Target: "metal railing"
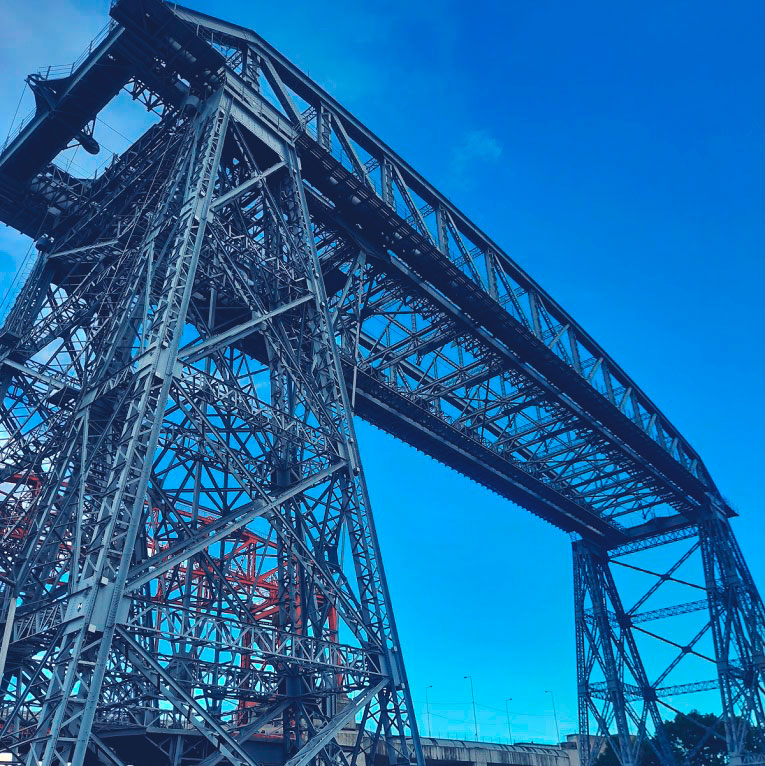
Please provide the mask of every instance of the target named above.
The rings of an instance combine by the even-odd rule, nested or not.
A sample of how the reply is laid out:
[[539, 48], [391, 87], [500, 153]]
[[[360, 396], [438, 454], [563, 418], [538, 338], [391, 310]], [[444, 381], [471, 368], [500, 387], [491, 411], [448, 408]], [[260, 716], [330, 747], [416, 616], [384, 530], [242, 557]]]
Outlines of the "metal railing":
[[36, 74], [46, 79], [55, 79], [64, 78], [72, 75], [87, 59], [92, 53], [108, 36], [111, 31], [117, 26], [117, 22], [112, 19], [110, 19], [105, 26], [101, 28], [94, 38], [90, 42], [88, 46], [72, 64], [68, 65], [56, 65], [44, 67], [37, 70]]
[[[111, 19], [90, 42], [88, 46], [72, 64], [66, 65], [52, 65], [38, 69], [31, 77], [38, 77], [45, 80], [56, 79], [63, 79], [72, 75], [82, 65], [98, 46], [102, 44], [118, 23]], [[34, 109], [24, 117], [16, 127], [11, 126], [8, 134], [0, 147], [1, 154], [11, 142], [18, 136], [34, 117], [38, 111]]]

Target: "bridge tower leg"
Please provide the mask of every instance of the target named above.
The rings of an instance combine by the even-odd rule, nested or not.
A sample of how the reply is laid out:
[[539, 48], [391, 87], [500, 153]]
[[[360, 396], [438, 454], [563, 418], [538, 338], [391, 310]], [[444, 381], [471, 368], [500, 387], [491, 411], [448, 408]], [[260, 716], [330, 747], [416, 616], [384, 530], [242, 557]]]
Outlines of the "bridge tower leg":
[[[632, 633], [630, 617], [625, 610], [611, 571], [607, 552], [581, 539], [573, 544], [575, 614], [580, 743], [580, 759], [583, 766], [591, 766], [600, 754], [600, 743], [605, 739], [622, 766], [639, 766], [642, 753], [649, 744], [654, 748], [663, 766], [673, 766], [674, 759], [665, 734], [654, 691], [649, 682]], [[590, 720], [595, 721], [596, 729], [591, 740]], [[656, 735], [649, 741], [649, 725]], [[604, 680], [593, 683], [595, 675]]]
[[[113, 727], [144, 728], [167, 764], [259, 764], [257, 735], [279, 739], [284, 764], [371, 765], [380, 752], [392, 766], [424, 764], [322, 277], [294, 145], [282, 143], [276, 170], [264, 175], [254, 156], [265, 151], [232, 117], [232, 97], [222, 90], [150, 132], [140, 152], [112, 168], [109, 184], [85, 227], [65, 232], [45, 254], [8, 318], [2, 338], [7, 384], [0, 414], [3, 427], [0, 561], [4, 572], [0, 658], [4, 673], [0, 748], [28, 766], [82, 766], [89, 758], [120, 766], [128, 761]], [[275, 570], [277, 583], [261, 595], [236, 589], [235, 548], [245, 528], [269, 541], [257, 570]]]
[[[686, 761], [693, 764], [695, 755], [712, 740], [723, 741], [731, 765], [765, 764], [765, 744], [763, 639], [765, 618], [762, 601], [732, 532], [728, 518], [712, 504], [698, 522], [670, 532], [639, 539], [606, 552], [583, 539], [574, 543], [575, 614], [581, 762], [595, 764], [604, 740], [622, 766], [636, 766], [650, 749], [662, 765], [677, 763], [660, 712], [683, 716], [674, 699], [683, 694], [719, 691], [722, 711], [715, 722], [689, 717], [699, 729], [698, 742]], [[629, 573], [649, 577], [649, 586], [630, 590], [631, 606], [625, 609], [612, 569], [617, 565]], [[652, 675], [648, 674], [635, 637], [637, 632], [651, 645]], [[668, 681], [692, 659], [696, 664], [681, 674], [692, 682], [669, 685]], [[715, 679], [702, 676], [704, 665], [714, 666]], [[678, 599], [684, 593], [701, 594], [701, 600]], [[668, 659], [660, 659], [659, 647], [669, 648]], [[646, 609], [646, 604], [662, 603], [659, 609]]]
[[698, 529], [707, 593], [727, 745], [731, 766], [765, 763], [765, 713], [763, 706], [765, 691], [765, 657], [762, 644], [765, 633], [765, 612], [761, 598], [732, 531], [729, 520], [712, 504], [707, 518], [700, 523]]
[[[82, 379], [78, 408], [64, 423], [63, 455], [52, 465], [42, 507], [37, 512], [47, 522], [33, 527], [43, 540], [26, 537], [25, 556], [16, 562], [15, 594], [23, 603], [33, 597], [45, 608], [55, 600], [49, 588], [50, 572], [40, 582], [38, 566], [48, 569], [66, 546], [71, 557], [65, 582], [68, 593], [62, 624], [48, 667], [37, 667], [42, 704], [30, 736], [16, 751], [17, 758], [25, 749], [27, 766], [57, 766], [61, 763], [82, 764], [94, 741], [90, 735], [121, 627], [129, 613], [124, 587], [144, 514], [152, 457], [158, 441], [199, 258], [211, 193], [216, 179], [228, 117], [219, 95], [187, 126], [176, 157], [157, 196], [157, 208], [145, 220], [139, 243], [126, 259], [125, 267], [114, 274], [116, 303], [91, 350], [92, 368]], [[166, 237], [166, 260], [160, 272], [156, 306], [151, 322], [143, 321], [140, 358], [127, 369], [138, 307], [138, 279], [147, 277], [146, 267], [164, 233]], [[96, 468], [91, 456], [76, 453], [89, 440], [90, 423], [106, 440], [99, 445], [109, 450], [110, 460]], [[56, 492], [65, 484], [66, 510], [56, 507]], [[81, 493], [75, 498], [66, 475], [80, 483]], [[94, 492], [95, 472], [101, 477], [101, 486]], [[124, 383], [120, 396], [110, 395]], [[116, 372], [111, 361], [122, 361]], [[93, 494], [85, 508], [85, 494]]]

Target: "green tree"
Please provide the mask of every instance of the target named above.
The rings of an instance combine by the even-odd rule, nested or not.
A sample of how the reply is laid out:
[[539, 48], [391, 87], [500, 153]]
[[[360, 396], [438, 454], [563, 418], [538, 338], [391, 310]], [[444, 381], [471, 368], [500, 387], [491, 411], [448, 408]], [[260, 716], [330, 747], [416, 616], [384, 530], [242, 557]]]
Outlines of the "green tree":
[[[686, 715], [679, 714], [673, 719], [666, 722], [664, 728], [677, 764], [682, 764], [685, 760], [699, 745], [704, 740], [692, 759], [693, 766], [725, 766], [727, 753], [722, 723], [712, 714], [703, 714], [697, 711], [692, 711]], [[641, 753], [640, 766], [663, 766], [650, 745], [646, 745]], [[619, 760], [608, 745], [596, 762], [596, 766], [619, 766]], [[707, 735], [710, 729], [720, 736]]]
[[[727, 759], [727, 750], [723, 725], [714, 714], [702, 714], [695, 710], [685, 715], [678, 714], [674, 719], [666, 722], [664, 727], [677, 763], [682, 764], [688, 755], [698, 748], [692, 760], [694, 766], [724, 766]], [[642, 766], [662, 766], [653, 749], [647, 748], [642, 761]], [[716, 735], [708, 734], [708, 730], [712, 730]]]

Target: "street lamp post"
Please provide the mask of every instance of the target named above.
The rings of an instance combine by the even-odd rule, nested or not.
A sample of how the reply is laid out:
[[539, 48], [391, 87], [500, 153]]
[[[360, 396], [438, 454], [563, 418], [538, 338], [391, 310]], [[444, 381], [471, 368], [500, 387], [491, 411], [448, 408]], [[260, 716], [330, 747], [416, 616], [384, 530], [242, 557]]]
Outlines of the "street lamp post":
[[475, 735], [477, 741], [479, 737], [479, 732], [477, 718], [474, 690], [472, 676], [466, 675], [463, 679], [469, 680], [471, 689], [472, 705], [473, 711], [474, 723]]
[[556, 730], [557, 741], [558, 747], [560, 744], [560, 734], [557, 713], [553, 691], [549, 690], [545, 690], [545, 693], [549, 693], [551, 696], [553, 708]]
[[429, 689], [433, 687], [433, 685], [428, 685], [426, 688], [426, 715], [428, 735], [430, 737], [432, 737], [431, 716], [430, 712], [429, 697]]
[[513, 698], [506, 698], [505, 701], [508, 728], [510, 740], [510, 745], [514, 744], [513, 742], [513, 738], [511, 724], [511, 719], [509, 706], [508, 702], [513, 700]]

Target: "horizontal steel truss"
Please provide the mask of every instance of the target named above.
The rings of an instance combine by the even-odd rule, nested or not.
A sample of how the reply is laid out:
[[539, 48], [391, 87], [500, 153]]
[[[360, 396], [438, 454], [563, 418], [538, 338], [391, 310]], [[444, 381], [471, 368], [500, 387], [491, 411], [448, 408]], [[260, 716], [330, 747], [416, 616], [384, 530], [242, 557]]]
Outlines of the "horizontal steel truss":
[[[2, 374], [6, 394], [0, 413], [3, 430], [0, 563], [4, 586], [2, 747], [27, 764], [82, 764], [89, 749], [111, 763], [122, 763], [119, 747], [99, 734], [121, 726], [179, 731], [193, 727], [208, 748], [171, 735], [170, 762], [255, 764], [250, 738], [266, 727], [278, 738], [286, 763], [354, 764], [383, 746], [391, 763], [423, 763], [349, 411], [294, 146], [282, 144], [280, 172], [246, 193], [231, 193], [239, 181], [262, 173], [232, 116], [232, 97], [220, 90], [201, 106], [172, 113], [142, 141], [142, 160], [122, 159], [108, 172], [95, 216], [90, 196], [74, 202], [6, 322]], [[348, 752], [335, 744], [339, 729], [360, 723], [357, 745]], [[256, 334], [261, 345], [257, 357], [240, 350], [239, 341]], [[244, 539], [263, 542], [250, 550], [243, 581], [241, 547]], [[245, 311], [247, 326], [232, 328], [230, 319]], [[240, 223], [235, 237], [227, 236], [233, 221]]]
[[[575, 322], [492, 242], [377, 138], [253, 32], [178, 7], [171, 13], [157, 2], [144, 2], [147, 30], [138, 30], [133, 0], [121, 0], [112, 11], [125, 57], [134, 49], [173, 47], [161, 36], [164, 28], [177, 45], [164, 80], [141, 69], [126, 83], [150, 107], [172, 113], [181, 102], [171, 96], [185, 90], [183, 76], [199, 89], [204, 85], [190, 61], [202, 57], [215, 71], [214, 56], [235, 99], [234, 117], [271, 149], [286, 141], [297, 144], [330, 299], [338, 302], [335, 320], [344, 342], [346, 377], [353, 376], [359, 385], [358, 412], [365, 418], [388, 421], [399, 436], [411, 430], [430, 453], [442, 446], [438, 457], [571, 532], [597, 535], [610, 544], [622, 543], [645, 518], [677, 512], [693, 522], [709, 491], [724, 505], [697, 455], [636, 385]], [[35, 221], [45, 232], [56, 225], [44, 211], [52, 204], [67, 206], [83, 191], [75, 179], [62, 178], [60, 171], [45, 172], [31, 185], [25, 209], [40, 209]], [[353, 300], [376, 279], [379, 288], [357, 336], [354, 331]], [[352, 358], [387, 386], [385, 407], [365, 376], [348, 369]], [[412, 408], [419, 420], [413, 429], [391, 413]], [[356, 278], [359, 252], [367, 274], [358, 277], [359, 290], [347, 290], [347, 281]], [[246, 194], [258, 182], [253, 177], [229, 192]], [[11, 148], [18, 155], [26, 140], [23, 130]], [[179, 38], [184, 38], [191, 56], [176, 53]], [[106, 173], [100, 185], [119, 175]], [[194, 41], [185, 38], [193, 27]]]
[[[585, 436], [566, 448], [571, 456], [586, 442], [602, 441], [609, 451], [607, 457], [584, 455], [575, 468], [584, 471], [590, 458], [594, 472], [604, 473], [597, 460], [617, 462], [612, 491], [566, 483], [557, 464], [548, 473], [534, 465], [527, 471], [569, 497], [576, 497], [582, 508], [607, 517], [648, 512], [663, 502], [693, 517], [708, 491], [716, 491], [696, 454], [643, 393], [567, 314], [498, 248], [400, 158], [255, 33], [183, 8], [177, 13], [189, 22], [227, 58], [229, 78], [263, 114], [273, 104], [269, 118], [283, 127], [285, 120], [297, 134], [306, 178], [316, 199], [311, 208], [326, 228], [326, 247], [335, 251], [334, 265], [343, 272], [361, 249], [369, 266], [385, 273], [391, 305], [377, 304], [376, 319], [388, 319], [394, 346], [390, 349], [382, 327], [370, 333], [377, 352], [369, 364], [386, 373], [390, 383], [405, 390], [419, 387], [419, 377], [430, 374], [433, 360], [439, 357], [450, 376], [441, 388], [457, 385], [460, 402], [452, 416], [463, 431], [472, 429], [479, 442], [488, 439], [495, 451], [521, 451], [518, 442], [529, 437], [532, 449], [548, 439], [545, 420], [531, 410], [518, 418], [530, 427], [541, 420], [535, 432], [516, 437], [503, 421], [491, 431], [493, 413], [474, 406], [483, 389], [496, 389], [488, 397], [506, 400], [508, 391], [500, 391], [499, 379], [519, 375], [535, 400], [554, 410], [563, 408], [572, 424], [555, 444], [559, 449], [577, 427]], [[559, 514], [560, 526], [586, 531], [588, 526]], [[430, 388], [422, 392], [435, 402], [441, 393]], [[327, 293], [342, 289], [332, 280]], [[627, 500], [637, 493], [645, 495], [638, 501]], [[625, 493], [618, 486], [631, 482]]]

